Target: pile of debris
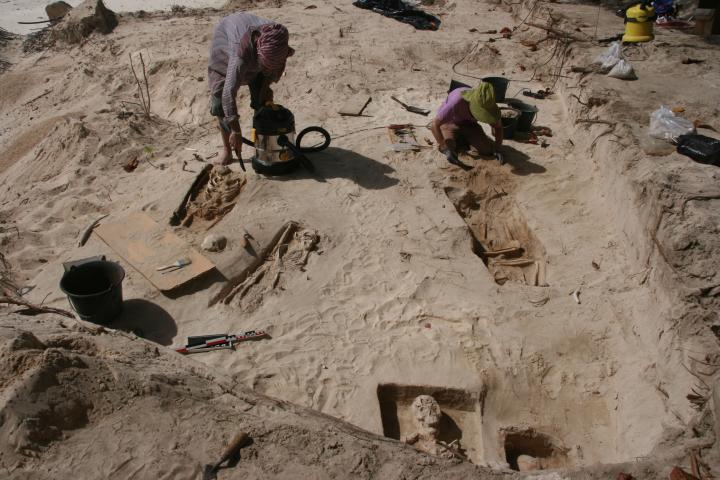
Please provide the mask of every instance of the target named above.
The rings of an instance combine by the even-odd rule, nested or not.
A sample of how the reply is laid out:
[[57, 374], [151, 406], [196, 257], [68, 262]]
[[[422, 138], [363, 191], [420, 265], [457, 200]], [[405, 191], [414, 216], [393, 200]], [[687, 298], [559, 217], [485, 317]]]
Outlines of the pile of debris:
[[53, 38], [70, 43], [79, 43], [95, 31], [104, 34], [111, 33], [118, 24], [117, 15], [105, 6], [102, 0], [87, 0], [74, 8], [70, 7], [64, 2], [57, 2], [47, 7], [46, 11], [51, 20], [62, 19], [53, 30]]

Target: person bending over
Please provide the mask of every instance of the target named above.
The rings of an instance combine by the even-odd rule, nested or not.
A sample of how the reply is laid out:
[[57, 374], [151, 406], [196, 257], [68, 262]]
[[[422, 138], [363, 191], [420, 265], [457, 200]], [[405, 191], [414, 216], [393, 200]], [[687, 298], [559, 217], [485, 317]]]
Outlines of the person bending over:
[[224, 147], [224, 153], [220, 160], [224, 166], [232, 162], [233, 149], [241, 160], [242, 138], [236, 103], [237, 92], [240, 86], [247, 85], [250, 91], [251, 107], [255, 110], [274, 99], [270, 85], [278, 81], [284, 71], [287, 58], [293, 55], [294, 51], [288, 44], [289, 34], [287, 28], [280, 24], [246, 13], [238, 13], [223, 17], [215, 29], [209, 55], [208, 78], [211, 96], [210, 111], [218, 120]]
[[[447, 157], [449, 162], [457, 165], [461, 163], [458, 158], [458, 151], [468, 151], [473, 146], [480, 155], [494, 155], [503, 142], [503, 130], [500, 117], [500, 111], [495, 100], [494, 88], [490, 83], [482, 82], [474, 88], [459, 88], [450, 92], [431, 124], [431, 130], [437, 142], [439, 150]], [[478, 122], [490, 124], [492, 131], [494, 142], [487, 136]]]

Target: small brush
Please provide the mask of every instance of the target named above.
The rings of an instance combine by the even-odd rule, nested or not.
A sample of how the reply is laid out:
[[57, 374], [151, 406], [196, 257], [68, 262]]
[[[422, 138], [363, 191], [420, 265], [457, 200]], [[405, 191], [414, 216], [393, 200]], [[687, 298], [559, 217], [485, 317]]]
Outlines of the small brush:
[[157, 268], [157, 271], [167, 271], [171, 269], [174, 270], [182, 268], [192, 263], [190, 259], [186, 258], [180, 258], [171, 264]]

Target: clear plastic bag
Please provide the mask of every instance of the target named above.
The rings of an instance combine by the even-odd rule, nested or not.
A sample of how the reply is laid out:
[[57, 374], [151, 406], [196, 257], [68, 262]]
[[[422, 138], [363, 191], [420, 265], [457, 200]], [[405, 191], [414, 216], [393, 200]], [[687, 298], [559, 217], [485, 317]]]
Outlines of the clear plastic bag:
[[632, 64], [624, 59], [620, 59], [610, 71], [609, 70], [608, 76], [610, 77], [628, 80], [633, 80], [638, 79], [634, 71]]
[[676, 116], [668, 107], [662, 106], [650, 115], [650, 125], [647, 133], [652, 137], [674, 142], [680, 135], [690, 134], [695, 132], [695, 127], [689, 120]]
[[676, 151], [676, 147], [662, 139], [655, 138], [646, 133], [646, 134], [640, 137], [640, 146], [645, 153], [652, 156], [667, 156]]
[[600, 71], [604, 73], [610, 70], [623, 58], [622, 51], [622, 45], [620, 41], [615, 41], [602, 53], [594, 60], [594, 63], [600, 64]]

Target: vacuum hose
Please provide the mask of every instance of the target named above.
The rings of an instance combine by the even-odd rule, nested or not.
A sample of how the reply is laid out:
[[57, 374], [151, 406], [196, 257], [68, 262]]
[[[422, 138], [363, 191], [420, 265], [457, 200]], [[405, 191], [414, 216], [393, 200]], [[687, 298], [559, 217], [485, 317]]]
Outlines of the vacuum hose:
[[[296, 144], [292, 146], [298, 148], [300, 152], [309, 153], [315, 153], [326, 149], [330, 145], [331, 139], [330, 134], [324, 128], [317, 126], [312, 126], [304, 129], [296, 136]], [[302, 139], [306, 134], [312, 132], [319, 132], [325, 139], [323, 143], [312, 147], [302, 147], [301, 144]], [[242, 136], [243, 143], [254, 148], [255, 146], [254, 142]], [[288, 142], [290, 141], [285, 137]]]

